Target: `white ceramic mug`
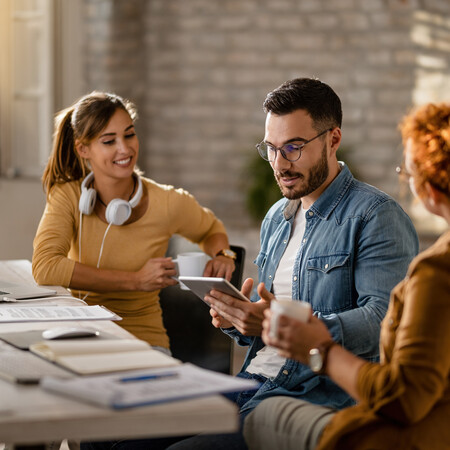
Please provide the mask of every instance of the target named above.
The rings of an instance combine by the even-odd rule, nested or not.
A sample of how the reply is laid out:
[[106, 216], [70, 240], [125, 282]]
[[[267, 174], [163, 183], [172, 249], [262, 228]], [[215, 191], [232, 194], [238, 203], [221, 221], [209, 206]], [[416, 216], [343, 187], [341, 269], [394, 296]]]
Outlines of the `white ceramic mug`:
[[270, 323], [270, 337], [277, 337], [278, 325], [280, 315], [285, 315], [291, 317], [295, 319], [303, 322], [307, 322], [311, 314], [311, 305], [305, 301], [297, 300], [273, 300], [270, 305], [270, 308], [272, 313]]
[[[172, 260], [176, 265], [177, 277], [181, 276], [203, 276], [204, 271], [206, 263], [209, 259], [208, 255], [202, 252], [185, 252], [177, 255], [177, 258]], [[184, 290], [189, 290], [184, 284], [180, 282], [180, 288]]]

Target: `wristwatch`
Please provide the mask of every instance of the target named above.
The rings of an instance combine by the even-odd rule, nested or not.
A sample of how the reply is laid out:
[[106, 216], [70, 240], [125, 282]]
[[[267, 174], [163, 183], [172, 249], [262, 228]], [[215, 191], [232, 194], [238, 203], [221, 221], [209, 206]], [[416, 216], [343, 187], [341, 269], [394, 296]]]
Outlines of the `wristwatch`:
[[236, 260], [237, 256], [237, 254], [233, 251], [230, 249], [223, 249], [219, 251], [215, 256], [224, 256], [229, 258], [233, 260]]
[[321, 344], [316, 348], [311, 349], [309, 352], [309, 366], [314, 373], [321, 374], [325, 373], [328, 355], [328, 353], [331, 347], [338, 344], [334, 341], [330, 340]]

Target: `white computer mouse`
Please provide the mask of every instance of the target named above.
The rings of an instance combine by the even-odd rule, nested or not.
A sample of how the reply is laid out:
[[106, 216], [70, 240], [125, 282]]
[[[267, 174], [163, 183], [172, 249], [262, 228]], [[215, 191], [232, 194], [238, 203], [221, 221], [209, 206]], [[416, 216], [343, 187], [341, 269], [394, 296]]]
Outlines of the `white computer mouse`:
[[48, 329], [42, 332], [42, 338], [50, 340], [57, 339], [76, 338], [87, 337], [91, 337], [97, 336], [101, 333], [93, 328], [85, 327], [56, 327], [54, 328]]

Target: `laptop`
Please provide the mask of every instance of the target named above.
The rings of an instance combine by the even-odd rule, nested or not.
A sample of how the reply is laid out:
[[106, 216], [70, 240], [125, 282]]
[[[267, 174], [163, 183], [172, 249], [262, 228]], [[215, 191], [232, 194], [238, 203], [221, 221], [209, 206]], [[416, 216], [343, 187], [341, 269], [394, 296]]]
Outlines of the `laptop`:
[[56, 290], [46, 288], [30, 284], [22, 283], [13, 283], [0, 280], [0, 300], [3, 301], [11, 302], [30, 299], [35, 299], [39, 298], [52, 296], [56, 294]]
[[42, 358], [27, 351], [5, 347], [0, 347], [0, 378], [13, 383], [24, 384], [38, 384], [43, 376], [51, 375], [66, 378], [72, 378], [74, 374]]

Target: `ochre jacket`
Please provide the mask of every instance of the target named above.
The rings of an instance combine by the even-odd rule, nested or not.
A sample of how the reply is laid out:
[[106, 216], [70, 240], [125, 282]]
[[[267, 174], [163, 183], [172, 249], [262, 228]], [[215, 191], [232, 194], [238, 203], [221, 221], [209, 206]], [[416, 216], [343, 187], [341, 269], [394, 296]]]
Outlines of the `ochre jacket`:
[[406, 277], [392, 292], [388, 313], [383, 321], [380, 339], [381, 360], [379, 364], [365, 363], [358, 373], [357, 386], [361, 401], [358, 405], [338, 412], [325, 429], [316, 449], [321, 450], [329, 449], [388, 450], [418, 449], [431, 450], [450, 449], [450, 230], [431, 247], [415, 258], [411, 264]]

